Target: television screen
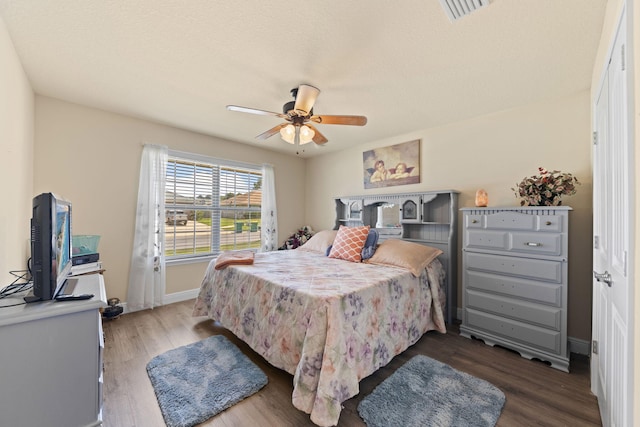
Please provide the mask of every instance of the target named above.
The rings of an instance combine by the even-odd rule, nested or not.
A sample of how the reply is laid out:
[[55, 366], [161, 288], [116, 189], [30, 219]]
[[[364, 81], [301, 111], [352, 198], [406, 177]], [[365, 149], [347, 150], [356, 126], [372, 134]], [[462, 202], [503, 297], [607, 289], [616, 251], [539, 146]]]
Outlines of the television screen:
[[52, 193], [43, 193], [33, 198], [33, 207], [31, 223], [31, 238], [33, 289], [33, 295], [24, 299], [28, 301], [47, 300], [53, 299], [60, 292], [71, 270], [72, 262], [72, 245], [71, 240], [72, 210], [71, 203]]
[[55, 253], [56, 257], [57, 275], [59, 278], [63, 276], [66, 268], [70, 268], [71, 264], [71, 240], [70, 217], [71, 208], [69, 203], [60, 203], [60, 199], [59, 202], [55, 204], [56, 210], [56, 219], [55, 223], [56, 229], [55, 233], [56, 239]]

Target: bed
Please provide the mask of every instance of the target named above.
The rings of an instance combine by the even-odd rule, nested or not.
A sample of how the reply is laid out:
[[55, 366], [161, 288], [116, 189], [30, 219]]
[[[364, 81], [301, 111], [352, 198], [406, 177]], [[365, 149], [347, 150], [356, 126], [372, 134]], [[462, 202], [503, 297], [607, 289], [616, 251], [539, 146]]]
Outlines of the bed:
[[[426, 331], [446, 332], [444, 312], [446, 293], [443, 267], [436, 257], [418, 271], [385, 263], [352, 262], [329, 257], [317, 251], [299, 250], [256, 253], [252, 265], [230, 265], [222, 269], [215, 269], [215, 260], [209, 264], [194, 307], [193, 316], [208, 316], [232, 332], [273, 365], [293, 375], [292, 404], [309, 415], [312, 421], [319, 426], [337, 425], [343, 402], [359, 393], [359, 381], [389, 363], [393, 357], [414, 344]], [[386, 240], [378, 248], [390, 247]]]

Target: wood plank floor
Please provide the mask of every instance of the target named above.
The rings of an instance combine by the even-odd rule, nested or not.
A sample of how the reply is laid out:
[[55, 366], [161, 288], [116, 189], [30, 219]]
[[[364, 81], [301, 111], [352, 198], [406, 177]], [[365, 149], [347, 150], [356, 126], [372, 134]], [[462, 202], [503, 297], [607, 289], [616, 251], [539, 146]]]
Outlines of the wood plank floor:
[[[293, 427], [314, 426], [307, 415], [291, 405], [292, 375], [273, 367], [232, 334], [212, 321], [201, 317], [191, 317], [193, 300], [168, 305], [159, 308], [127, 314], [117, 319], [104, 321], [105, 342], [104, 361], [104, 406], [103, 415], [105, 427], [155, 427], [165, 425], [146, 371], [146, 365], [151, 358], [168, 350], [218, 334], [225, 335], [268, 375], [269, 383], [262, 390], [202, 424], [202, 426], [221, 427], [289, 426]], [[527, 360], [506, 349], [484, 345], [481, 341], [467, 339], [459, 336], [457, 326], [453, 324], [447, 334], [428, 332], [414, 345], [371, 376], [360, 382], [360, 394], [345, 402], [338, 427], [365, 426], [356, 411], [359, 401], [414, 355], [423, 354], [448, 364], [457, 369], [488, 381], [502, 390], [506, 396], [506, 403], [497, 425], [501, 427], [524, 426], [601, 426], [596, 397], [589, 390], [589, 362], [586, 357], [578, 356], [572, 357], [570, 374], [558, 371], [541, 362]]]

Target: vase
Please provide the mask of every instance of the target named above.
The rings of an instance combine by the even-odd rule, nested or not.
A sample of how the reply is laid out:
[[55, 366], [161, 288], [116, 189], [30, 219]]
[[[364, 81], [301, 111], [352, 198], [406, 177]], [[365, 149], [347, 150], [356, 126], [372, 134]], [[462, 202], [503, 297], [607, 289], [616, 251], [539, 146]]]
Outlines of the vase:
[[522, 199], [521, 202], [521, 206], [533, 206], [537, 207], [554, 206], [558, 206], [562, 205], [562, 201], [558, 199], [561, 196], [554, 196], [556, 197], [548, 198], [542, 197], [539, 202], [535, 203], [531, 203], [529, 199]]

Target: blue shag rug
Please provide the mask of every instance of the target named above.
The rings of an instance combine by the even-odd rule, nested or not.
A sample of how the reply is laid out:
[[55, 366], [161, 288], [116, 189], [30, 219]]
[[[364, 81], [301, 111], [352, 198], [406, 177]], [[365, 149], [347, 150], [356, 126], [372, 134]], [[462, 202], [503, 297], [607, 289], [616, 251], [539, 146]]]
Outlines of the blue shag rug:
[[147, 372], [152, 384], [167, 427], [190, 427], [203, 422], [247, 397], [255, 393], [267, 384], [267, 377], [255, 364], [224, 336], [216, 335], [198, 342], [168, 351], [153, 358], [147, 365]]
[[368, 427], [387, 427], [391, 426], [416, 427], [428, 426], [433, 427], [494, 426], [500, 416], [505, 400], [504, 393], [490, 383], [454, 369], [450, 366], [425, 356], [420, 355], [414, 357], [375, 388], [372, 393], [364, 398], [358, 406], [358, 412]]

